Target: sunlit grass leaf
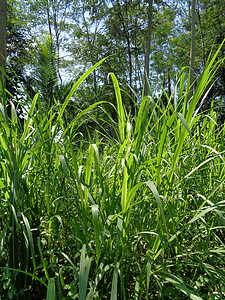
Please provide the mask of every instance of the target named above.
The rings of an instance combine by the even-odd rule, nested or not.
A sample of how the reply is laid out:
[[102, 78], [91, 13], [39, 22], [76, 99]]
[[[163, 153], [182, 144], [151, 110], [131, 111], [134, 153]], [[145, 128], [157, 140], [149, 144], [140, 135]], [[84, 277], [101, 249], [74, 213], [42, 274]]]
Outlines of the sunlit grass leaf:
[[80, 264], [79, 281], [79, 299], [81, 300], [85, 300], [86, 298], [87, 291], [87, 287], [89, 272], [91, 264], [91, 259], [87, 256], [86, 255], [86, 245], [83, 245], [81, 252]]
[[60, 110], [58, 119], [62, 116], [64, 111], [65, 111], [66, 106], [67, 106], [70, 99], [73, 95], [82, 82], [93, 72], [96, 68], [106, 60], [106, 58], [103, 59], [97, 63], [92, 67], [84, 74], [79, 78], [79, 79], [73, 86], [65, 100]]
[[159, 210], [161, 217], [162, 218], [165, 230], [167, 231], [167, 228], [166, 221], [163, 209], [161, 200], [158, 192], [156, 187], [153, 182], [149, 181], [147, 181], [146, 184], [151, 190], [156, 200]]
[[114, 269], [113, 278], [112, 280], [111, 295], [110, 299], [113, 300], [117, 300], [118, 298], [117, 299], [118, 295], [118, 271], [119, 263], [117, 263]]
[[121, 143], [124, 141], [125, 137], [125, 120], [126, 122], [125, 115], [122, 100], [120, 89], [118, 82], [114, 73], [109, 73], [109, 76], [111, 76], [113, 82], [115, 94], [116, 94], [117, 105], [118, 119], [118, 123], [120, 138]]
[[192, 136], [191, 132], [186, 121], [184, 117], [181, 113], [178, 113], [178, 117], [186, 129], [190, 136]]
[[99, 226], [100, 228], [99, 223], [98, 215], [99, 213], [99, 209], [98, 205], [92, 205], [92, 215], [94, 227], [95, 235], [96, 250], [97, 254], [97, 261], [99, 260], [100, 254], [100, 233]]

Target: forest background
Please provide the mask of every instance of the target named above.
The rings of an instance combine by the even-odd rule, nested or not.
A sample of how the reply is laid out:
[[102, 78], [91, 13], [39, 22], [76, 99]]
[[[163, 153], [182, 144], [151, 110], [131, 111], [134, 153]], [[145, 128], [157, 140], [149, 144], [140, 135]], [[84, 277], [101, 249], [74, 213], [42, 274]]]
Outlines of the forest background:
[[[223, 0], [209, 1], [194, 1], [195, 11], [191, 13], [191, 1], [65, 1], [8, 1], [7, 26], [7, 72], [12, 74], [12, 69], [16, 72], [19, 79], [27, 88], [33, 96], [37, 92], [47, 93], [41, 89], [41, 75], [40, 65], [49, 63], [51, 67], [52, 77], [47, 88], [50, 94], [63, 92], [88, 68], [104, 58], [108, 57], [103, 66], [93, 72], [79, 91], [68, 113], [72, 116], [75, 110], [73, 105], [77, 105], [82, 109], [97, 101], [106, 99], [115, 105], [115, 100], [111, 83], [107, 78], [108, 73], [113, 71], [125, 91], [134, 98], [142, 92], [144, 79], [146, 74], [153, 93], [159, 93], [162, 86], [166, 91], [169, 97], [176, 81], [176, 76], [183, 67], [190, 66], [191, 32], [191, 22], [193, 21], [195, 31], [193, 35], [193, 60], [191, 68], [195, 78], [202, 72], [211, 51], [215, 52], [225, 37], [224, 18], [225, 4]], [[213, 97], [218, 103], [224, 98], [225, 90], [225, 75], [224, 66], [220, 67], [218, 74], [219, 80], [217, 80], [204, 104], [204, 108], [209, 108]], [[47, 34], [52, 37], [51, 53], [44, 53], [43, 44]], [[135, 111], [135, 103], [126, 96], [124, 100], [128, 110], [134, 115]], [[218, 59], [223, 56], [224, 52], [223, 48]], [[48, 55], [53, 57], [43, 57]]]

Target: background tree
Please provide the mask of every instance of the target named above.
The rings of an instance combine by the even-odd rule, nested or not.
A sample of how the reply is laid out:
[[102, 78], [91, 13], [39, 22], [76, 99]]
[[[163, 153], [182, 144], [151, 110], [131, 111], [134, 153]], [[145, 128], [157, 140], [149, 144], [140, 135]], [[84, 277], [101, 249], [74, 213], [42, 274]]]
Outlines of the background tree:
[[18, 4], [19, 9], [22, 11], [24, 16], [27, 20], [29, 26], [28, 31], [28, 35], [31, 35], [34, 40], [38, 38], [41, 35], [50, 34], [52, 37], [57, 56], [56, 65], [58, 76], [61, 81], [61, 74], [60, 72], [61, 68], [61, 64], [63, 57], [63, 52], [64, 42], [66, 38], [65, 35], [65, 29], [67, 26], [67, 17], [69, 13], [71, 6], [72, 0], [65, 0], [61, 1], [57, 0], [37, 0], [39, 1], [31, 0], [26, 0], [24, 1], [19, 1]]
[[148, 17], [147, 34], [146, 41], [145, 58], [145, 66], [144, 70], [145, 72], [144, 76], [146, 77], [144, 81], [145, 82], [144, 89], [144, 95], [147, 95], [148, 89], [148, 82], [147, 82], [149, 75], [149, 63], [150, 47], [152, 35], [152, 10], [153, 0], [148, 0]]
[[190, 86], [192, 86], [190, 90], [190, 92], [189, 97], [191, 98], [193, 94], [193, 84], [194, 72], [194, 68], [195, 50], [195, 18], [196, 2], [197, 1], [193, 0], [191, 2], [191, 41], [190, 58]]
[[[5, 69], [6, 61], [6, 0], [0, 0], [0, 66], [4, 72]], [[4, 76], [2, 72], [0, 74], [2, 75], [3, 79], [3, 84], [4, 82]]]
[[[7, 76], [5, 82], [5, 86], [8, 92], [7, 98], [13, 103], [16, 108], [21, 125], [23, 122], [23, 112], [22, 107], [19, 103], [23, 100], [23, 96], [20, 91], [21, 91], [21, 85], [24, 85], [29, 91], [30, 89], [29, 78], [27, 72], [29, 68], [29, 64], [32, 62], [33, 52], [32, 40], [30, 38], [27, 34], [27, 30], [26, 19], [22, 18], [18, 9], [16, 1], [7, 1], [7, 11], [6, 34], [6, 51], [7, 55], [6, 66], [6, 70]], [[12, 106], [8, 105], [8, 115], [11, 116], [11, 107]]]
[[[203, 0], [198, 3], [198, 28], [201, 28], [202, 50], [203, 53], [206, 59], [212, 50], [213, 54], [225, 38], [225, 2], [220, 0], [216, 1]], [[220, 102], [221, 109], [223, 110], [225, 93], [225, 71], [224, 64], [222, 64], [218, 70], [217, 75], [217, 79], [210, 92], [203, 106], [204, 109], [209, 109], [210, 105], [212, 99], [217, 99], [217, 102]], [[217, 59], [222, 59], [225, 55], [225, 47], [224, 44]]]
[[[24, 1], [15, 0], [13, 5], [16, 10], [20, 12], [20, 18], [23, 22], [23, 37], [29, 40], [29, 45], [36, 47], [39, 36], [46, 33], [51, 34], [57, 59], [56, 64], [57, 77], [60, 82], [77, 78], [88, 68], [104, 57], [109, 57], [99, 69], [95, 70], [79, 90], [79, 96], [76, 100], [79, 106], [83, 108], [98, 100], [108, 100], [115, 106], [115, 98], [111, 83], [107, 78], [108, 73], [113, 71], [117, 76], [121, 85], [126, 92], [123, 97], [127, 112], [134, 116], [136, 105], [127, 94], [132, 97], [138, 103], [135, 95], [140, 96], [143, 86], [145, 65], [149, 65], [149, 80], [153, 89], [157, 91], [163, 86], [170, 97], [176, 75], [182, 67], [190, 65], [191, 29], [191, 1], [159, 1], [134, 0], [130, 1], [104, 0], [90, 0], [86, 1], [72, 0], [59, 1], [55, 0], [28, 0]], [[198, 0], [196, 4], [195, 37], [195, 51], [194, 68], [196, 76], [201, 73], [207, 57], [213, 46], [217, 49], [224, 36], [224, 2], [220, 0], [212, 2], [208, 0]], [[219, 79], [208, 98], [206, 102], [210, 103], [213, 95], [222, 99], [225, 89], [223, 69], [222, 65], [218, 73]], [[146, 36], [151, 37], [150, 55], [145, 54], [146, 46]], [[34, 69], [34, 60], [27, 58], [26, 69]], [[107, 108], [114, 120], [116, 117], [115, 110], [111, 106]], [[152, 19], [151, 34], [148, 24], [152, 10]], [[26, 80], [29, 81], [28, 72], [26, 72]], [[149, 56], [149, 64], [145, 61]], [[96, 117], [101, 117], [97, 113]]]

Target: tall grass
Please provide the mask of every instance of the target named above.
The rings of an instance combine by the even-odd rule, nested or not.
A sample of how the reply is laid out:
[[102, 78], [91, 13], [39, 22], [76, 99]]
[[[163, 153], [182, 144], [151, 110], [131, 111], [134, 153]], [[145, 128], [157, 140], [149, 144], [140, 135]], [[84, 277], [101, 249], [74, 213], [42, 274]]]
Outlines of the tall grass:
[[115, 132], [113, 139], [107, 130], [90, 135], [88, 140], [83, 140], [79, 132], [79, 125], [87, 114], [98, 106], [104, 108], [105, 102], [96, 103], [76, 115], [69, 126], [65, 128], [64, 113], [71, 98], [79, 86], [92, 71], [104, 61], [99, 62], [78, 80], [62, 105], [57, 103], [48, 111], [44, 110], [38, 94], [32, 100], [26, 95], [27, 118], [22, 130], [18, 121], [15, 109], [11, 103], [11, 116], [7, 117], [6, 107], [8, 95], [7, 91], [1, 90], [0, 119], [0, 161], [1, 214], [0, 257], [1, 283], [0, 292], [3, 299], [22, 299], [26, 296], [52, 299], [215, 299], [213, 291], [221, 295], [225, 291], [224, 234], [225, 223], [224, 214], [225, 203], [224, 198], [224, 140], [225, 126], [217, 124], [217, 117], [213, 104], [209, 112], [202, 112], [200, 108], [201, 101], [207, 96], [207, 90], [219, 65], [215, 55], [208, 63], [198, 83], [193, 96], [189, 101], [185, 70], [182, 71], [170, 97], [164, 92], [168, 103], [164, 107], [160, 98], [156, 99], [151, 95], [142, 98], [137, 116], [133, 119], [126, 115], [123, 105], [121, 91], [115, 75], [110, 74], [115, 90], [117, 105], [118, 124], [111, 122], [111, 127]]

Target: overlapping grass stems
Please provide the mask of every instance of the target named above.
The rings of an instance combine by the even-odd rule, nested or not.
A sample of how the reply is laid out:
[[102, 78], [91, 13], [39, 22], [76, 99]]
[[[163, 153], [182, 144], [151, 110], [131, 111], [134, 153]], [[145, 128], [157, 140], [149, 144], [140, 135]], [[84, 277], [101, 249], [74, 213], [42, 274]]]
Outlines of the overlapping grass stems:
[[112, 138], [107, 130], [98, 131], [85, 142], [79, 134], [79, 127], [85, 116], [98, 106], [104, 107], [104, 102], [95, 103], [84, 111], [79, 112], [67, 128], [64, 127], [64, 113], [73, 94], [88, 75], [105, 60], [100, 61], [77, 81], [62, 106], [55, 101], [55, 106], [44, 110], [37, 94], [31, 102], [25, 123], [21, 131], [13, 103], [9, 119], [6, 112], [7, 92], [1, 89], [0, 120], [0, 163], [1, 213], [0, 258], [1, 285], [0, 293], [4, 299], [24, 299], [25, 294], [37, 299], [116, 299], [213, 299], [213, 292], [221, 293], [225, 291], [224, 232], [225, 225], [224, 212], [225, 203], [224, 196], [224, 148], [225, 125], [217, 125], [217, 116], [213, 108], [207, 112], [201, 112], [200, 105], [212, 83], [213, 77], [220, 63], [215, 61], [219, 51], [209, 60], [198, 82], [193, 98], [188, 102], [189, 83], [185, 84], [185, 68], [181, 72], [170, 98], [166, 95], [168, 102], [164, 108], [160, 96], [156, 101], [152, 96], [143, 97], [134, 120], [130, 120], [123, 107], [121, 92], [115, 74], [110, 74], [114, 86], [117, 102], [118, 124], [110, 123], [117, 138]]

